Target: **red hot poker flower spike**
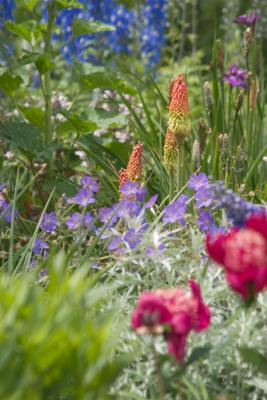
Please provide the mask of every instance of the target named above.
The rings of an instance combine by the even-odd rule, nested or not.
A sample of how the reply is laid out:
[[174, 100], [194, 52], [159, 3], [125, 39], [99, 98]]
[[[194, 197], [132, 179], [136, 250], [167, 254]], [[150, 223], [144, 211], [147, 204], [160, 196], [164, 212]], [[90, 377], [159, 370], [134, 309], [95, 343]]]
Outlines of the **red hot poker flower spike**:
[[176, 78], [172, 80], [170, 84], [169, 95], [169, 122], [168, 126], [171, 131], [176, 135], [185, 136], [189, 133], [191, 128], [189, 112], [189, 104], [188, 99], [187, 88], [184, 75], [180, 73]]
[[129, 180], [134, 181], [138, 180], [140, 178], [142, 170], [142, 148], [143, 148], [142, 144], [138, 143], [133, 149], [131, 154], [129, 160], [127, 168], [127, 176]]

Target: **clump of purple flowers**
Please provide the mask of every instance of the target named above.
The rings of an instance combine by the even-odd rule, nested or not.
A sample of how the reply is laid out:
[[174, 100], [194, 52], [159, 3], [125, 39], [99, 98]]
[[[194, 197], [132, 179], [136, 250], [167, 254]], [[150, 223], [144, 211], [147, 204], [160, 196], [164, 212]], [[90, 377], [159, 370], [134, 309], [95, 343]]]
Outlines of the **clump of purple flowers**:
[[246, 88], [247, 86], [247, 78], [248, 74], [246, 70], [240, 69], [238, 68], [236, 64], [231, 65], [231, 66], [228, 71], [224, 76], [224, 80], [228, 82], [231, 87], [237, 87]]

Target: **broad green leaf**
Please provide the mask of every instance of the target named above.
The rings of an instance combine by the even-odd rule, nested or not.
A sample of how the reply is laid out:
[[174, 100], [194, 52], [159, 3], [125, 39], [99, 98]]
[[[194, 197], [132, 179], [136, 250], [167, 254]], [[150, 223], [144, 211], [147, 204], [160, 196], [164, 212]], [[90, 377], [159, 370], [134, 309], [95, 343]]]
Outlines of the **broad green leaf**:
[[38, 2], [38, 0], [20, 0], [20, 6], [21, 6], [29, 11], [33, 11], [34, 8]]
[[67, 123], [63, 123], [63, 127], [61, 127], [61, 132], [63, 128], [63, 132], [67, 132], [70, 127], [71, 129], [71, 125], [73, 131], [73, 127], [79, 134], [92, 132], [98, 128], [98, 125], [94, 122], [90, 120], [86, 120], [80, 117], [79, 115], [75, 114], [70, 114], [66, 112], [62, 112], [62, 116], [63, 114], [67, 119]]
[[125, 93], [132, 95], [136, 95], [136, 90], [122, 79], [116, 76], [114, 72], [112, 73], [108, 71], [102, 70], [101, 71], [97, 71], [84, 75], [80, 77], [80, 84], [84, 90], [92, 90], [96, 88], [103, 89], [111, 89], [116, 90], [120, 92]]
[[93, 33], [95, 33], [103, 31], [111, 31], [115, 30], [115, 27], [111, 25], [108, 25], [98, 21], [91, 21], [84, 19], [75, 19], [72, 26], [73, 33], [73, 37], [76, 37], [80, 35], [85, 35]]
[[41, 55], [36, 59], [35, 64], [40, 74], [42, 75], [49, 71], [49, 70], [53, 69], [54, 65], [51, 59], [48, 54], [45, 54]]
[[38, 128], [30, 124], [18, 122], [7, 122], [1, 126], [0, 131], [0, 135], [10, 142], [11, 145], [21, 150], [31, 154], [36, 153], [42, 151], [43, 147], [40, 131]]
[[32, 40], [32, 33], [31, 35], [32, 29], [32, 24], [28, 23], [16, 23], [12, 21], [7, 21], [5, 24], [6, 29], [8, 30], [17, 36], [25, 40], [29, 43], [31, 44]]
[[239, 351], [244, 361], [252, 365], [257, 368], [257, 370], [263, 374], [267, 375], [267, 357], [263, 355], [259, 352], [253, 348], [245, 347], [240, 347]]
[[84, 6], [79, 1], [75, 0], [55, 0], [55, 4], [60, 8], [62, 9], [69, 8], [78, 8], [82, 9]]
[[45, 113], [44, 112], [41, 108], [31, 107], [25, 107], [21, 106], [20, 109], [24, 117], [33, 125], [37, 126], [39, 129], [44, 130]]
[[89, 119], [95, 122], [99, 127], [100, 128], [113, 128], [120, 127], [126, 125], [127, 121], [127, 119], [125, 115], [106, 111], [101, 109], [91, 109], [87, 110], [86, 115]]
[[20, 76], [16, 75], [11, 75], [10, 73], [6, 72], [0, 76], [0, 90], [2, 90], [7, 96], [11, 96], [20, 86], [23, 82], [22, 78]]

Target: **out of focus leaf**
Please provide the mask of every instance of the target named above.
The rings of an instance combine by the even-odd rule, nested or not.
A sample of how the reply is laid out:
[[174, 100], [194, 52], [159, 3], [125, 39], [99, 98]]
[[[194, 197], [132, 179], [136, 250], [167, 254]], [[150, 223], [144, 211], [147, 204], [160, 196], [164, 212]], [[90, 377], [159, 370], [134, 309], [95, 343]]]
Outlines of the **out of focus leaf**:
[[77, 36], [100, 32], [103, 31], [111, 31], [115, 30], [115, 27], [111, 25], [108, 25], [98, 21], [91, 21], [84, 19], [75, 19], [72, 26], [73, 37], [77, 37]]
[[4, 137], [5, 139], [9, 141], [12, 146], [17, 148], [28, 153], [33, 154], [37, 153], [43, 150], [42, 138], [40, 132], [40, 131], [37, 127], [30, 124], [18, 122], [7, 122], [1, 126], [0, 131], [0, 136]]
[[111, 89], [116, 90], [123, 93], [133, 95], [137, 92], [133, 87], [120, 78], [108, 71], [102, 70], [94, 71], [91, 73], [84, 75], [80, 77], [80, 81], [81, 87], [85, 90], [92, 90], [97, 88], [102, 89]]
[[36, 126], [42, 130], [44, 130], [45, 113], [44, 112], [41, 108], [31, 107], [25, 107], [21, 106], [20, 109], [24, 117], [32, 124]]
[[254, 366], [260, 372], [267, 375], [267, 357], [263, 355], [255, 349], [254, 348], [244, 347], [240, 347], [239, 351], [244, 361]]
[[40, 74], [42, 75], [49, 71], [49, 70], [53, 69], [54, 65], [51, 59], [48, 54], [45, 54], [41, 55], [36, 59], [35, 64]]
[[10, 73], [6, 72], [0, 76], [0, 90], [2, 90], [7, 96], [11, 96], [20, 86], [23, 82], [22, 78], [20, 76], [16, 75], [11, 75]]

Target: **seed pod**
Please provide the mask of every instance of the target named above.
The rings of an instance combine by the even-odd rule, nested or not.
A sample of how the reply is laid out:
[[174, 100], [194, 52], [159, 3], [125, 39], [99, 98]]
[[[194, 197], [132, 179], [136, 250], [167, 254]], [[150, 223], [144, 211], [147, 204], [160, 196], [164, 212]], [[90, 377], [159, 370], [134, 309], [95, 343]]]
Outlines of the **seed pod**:
[[208, 127], [204, 119], [202, 119], [199, 121], [198, 128], [198, 132], [200, 147], [200, 152], [202, 153], [203, 149], [204, 150], [208, 134]]
[[205, 104], [207, 109], [209, 113], [211, 113], [213, 109], [213, 101], [211, 89], [209, 80], [204, 83], [203, 89], [204, 93]]
[[238, 113], [240, 110], [243, 104], [244, 94], [245, 93], [244, 89], [241, 89], [237, 97], [236, 102], [236, 112]]
[[250, 80], [250, 84], [249, 101], [249, 105], [251, 110], [255, 108], [259, 92], [259, 82], [257, 77], [255, 77], [255, 79]]
[[199, 164], [200, 160], [200, 144], [198, 140], [194, 140], [194, 142], [192, 148], [192, 160], [193, 164]]
[[223, 42], [219, 39], [217, 39], [215, 43], [215, 60], [218, 67], [223, 71], [224, 67], [224, 46]]

